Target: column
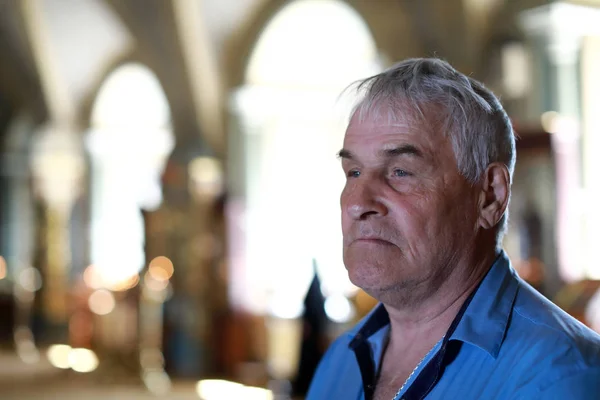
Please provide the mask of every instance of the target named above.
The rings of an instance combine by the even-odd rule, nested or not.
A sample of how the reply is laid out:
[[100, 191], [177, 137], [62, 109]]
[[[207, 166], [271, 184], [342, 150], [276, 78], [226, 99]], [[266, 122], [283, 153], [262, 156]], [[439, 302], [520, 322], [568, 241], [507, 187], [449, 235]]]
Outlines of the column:
[[[596, 239], [598, 230], [600, 226], [600, 210], [597, 206], [600, 202], [600, 180], [597, 175], [600, 170], [600, 157], [598, 157], [600, 149], [600, 34], [585, 37], [582, 52], [582, 83], [583, 89], [582, 100], [583, 168], [583, 181], [586, 197], [585, 240], [586, 246], [585, 265], [588, 276], [593, 279], [600, 279], [600, 264], [598, 264]], [[597, 20], [600, 22], [600, 15]]]
[[[81, 190], [85, 164], [83, 159], [81, 139], [73, 132], [63, 126], [48, 125], [37, 132], [33, 142], [31, 165], [35, 192], [42, 202], [45, 232], [43, 239], [46, 257], [43, 263], [41, 301], [44, 319], [51, 327], [56, 329], [53, 339], [63, 343], [67, 341], [69, 274], [71, 266], [71, 257], [69, 226], [71, 209]], [[28, 286], [27, 282], [22, 282], [25, 290]]]
[[[523, 12], [520, 19], [521, 25], [533, 43], [542, 43], [544, 48], [542, 65], [548, 66], [549, 74], [544, 83], [545, 89], [541, 88], [539, 102], [544, 104], [543, 111], [552, 111], [545, 127], [552, 132], [552, 143], [555, 157], [556, 179], [556, 243], [559, 273], [562, 279], [568, 282], [578, 280], [587, 276], [585, 261], [585, 238], [584, 223], [585, 219], [584, 186], [581, 178], [583, 173], [581, 150], [582, 143], [581, 116], [580, 50], [583, 36], [599, 30], [600, 13], [598, 9], [561, 2], [553, 3]], [[537, 74], [542, 71], [532, 71]]]
[[33, 309], [34, 292], [25, 290], [20, 283], [21, 279], [26, 276], [32, 269], [35, 234], [35, 219], [28, 164], [29, 152], [28, 140], [35, 124], [29, 115], [23, 114], [14, 118], [6, 134], [4, 153], [0, 157], [2, 165], [1, 172], [5, 190], [1, 195], [6, 219], [3, 223], [6, 235], [0, 254], [6, 258], [6, 272], [8, 279], [12, 278], [12, 289], [15, 305], [15, 317], [13, 322], [15, 349], [19, 357], [26, 363], [34, 363], [39, 360], [40, 355], [35, 343], [31, 326], [31, 320]]

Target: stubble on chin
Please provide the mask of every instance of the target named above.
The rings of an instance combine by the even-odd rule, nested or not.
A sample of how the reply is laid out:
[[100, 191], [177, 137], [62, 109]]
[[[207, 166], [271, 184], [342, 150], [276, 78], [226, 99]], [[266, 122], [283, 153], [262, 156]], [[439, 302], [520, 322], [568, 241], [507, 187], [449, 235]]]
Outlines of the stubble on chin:
[[352, 283], [383, 304], [396, 308], [416, 308], [434, 293], [438, 291], [443, 285], [448, 276], [448, 270], [443, 270], [439, 269], [434, 271], [429, 275], [419, 276], [393, 277], [393, 275], [386, 278], [384, 271], [385, 267], [373, 267], [369, 268], [362, 266], [361, 270], [349, 271], [349, 276]]
[[372, 297], [376, 299], [380, 302], [386, 305], [398, 308], [404, 308], [416, 305], [426, 298], [428, 290], [424, 288], [423, 282], [416, 279], [406, 279], [390, 284], [385, 284], [360, 287]]
[[345, 265], [348, 272], [349, 278], [352, 283], [363, 290], [372, 297], [381, 302], [386, 303], [390, 301], [397, 302], [405, 302], [413, 296], [420, 284], [419, 280], [415, 278], [398, 276], [398, 273], [393, 270], [399, 266], [389, 265], [390, 261], [378, 260], [379, 262], [359, 260], [353, 259], [349, 260], [345, 257]]

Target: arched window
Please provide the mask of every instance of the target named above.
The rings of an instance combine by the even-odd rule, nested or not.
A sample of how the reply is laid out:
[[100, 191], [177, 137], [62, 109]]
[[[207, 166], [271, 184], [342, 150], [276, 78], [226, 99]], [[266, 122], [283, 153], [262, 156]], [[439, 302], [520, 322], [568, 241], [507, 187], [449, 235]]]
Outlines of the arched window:
[[234, 293], [234, 303], [245, 304], [251, 311], [285, 317], [297, 317], [302, 310], [302, 301], [313, 275], [313, 260], [315, 260], [326, 296], [348, 296], [353, 290], [342, 263], [339, 197], [345, 179], [335, 155], [343, 143], [344, 123], [340, 110], [345, 110], [339, 99], [343, 89], [354, 81], [378, 72], [380, 68], [375, 44], [368, 28], [359, 14], [345, 2], [334, 0], [298, 0], [282, 8], [265, 28], [254, 48], [246, 72], [246, 84], [234, 94], [233, 105], [242, 127], [243, 140], [246, 144], [244, 157], [246, 217], [245, 239], [247, 252], [242, 276], [232, 276], [233, 280], [243, 280], [244, 284], [233, 282], [235, 288], [245, 288]]
[[163, 200], [160, 179], [167, 159], [174, 146], [174, 140], [171, 128], [171, 115], [167, 99], [157, 78], [146, 66], [132, 63], [121, 66], [109, 75], [98, 93], [92, 112], [91, 127], [86, 139], [86, 145], [91, 157], [91, 261], [104, 284], [110, 286], [137, 274], [145, 265], [144, 247], [145, 234], [142, 210], [155, 210]]

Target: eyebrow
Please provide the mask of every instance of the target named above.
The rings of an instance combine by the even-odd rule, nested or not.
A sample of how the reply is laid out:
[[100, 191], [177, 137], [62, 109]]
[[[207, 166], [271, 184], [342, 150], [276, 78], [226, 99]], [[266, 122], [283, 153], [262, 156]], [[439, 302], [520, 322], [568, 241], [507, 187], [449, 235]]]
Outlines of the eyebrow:
[[[380, 153], [386, 158], [392, 158], [400, 156], [405, 155], [413, 156], [421, 158], [423, 157], [423, 152], [413, 145], [408, 144], [402, 145], [391, 148], [381, 150]], [[341, 149], [337, 154], [338, 158], [352, 160], [355, 158], [352, 152], [346, 149]]]
[[350, 160], [354, 159], [354, 155], [348, 150], [344, 149], [342, 149], [337, 153], [337, 157], [341, 159], [346, 159]]
[[380, 152], [387, 158], [393, 158], [398, 156], [407, 155], [413, 156], [421, 158], [423, 157], [423, 152], [413, 145], [406, 144], [383, 150]]

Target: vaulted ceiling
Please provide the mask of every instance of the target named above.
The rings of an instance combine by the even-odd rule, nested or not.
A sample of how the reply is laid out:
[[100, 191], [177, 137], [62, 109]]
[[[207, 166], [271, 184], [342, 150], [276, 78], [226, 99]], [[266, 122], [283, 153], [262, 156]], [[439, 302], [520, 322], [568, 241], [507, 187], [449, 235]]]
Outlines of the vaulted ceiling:
[[[49, 60], [41, 60], [32, 47], [23, 10], [23, 3], [42, 4], [39, 9], [46, 16], [46, 23], [40, 27], [42, 37], [51, 47], [55, 73], [62, 76], [62, 84], [70, 87], [69, 96], [82, 124], [86, 124], [93, 99], [101, 82], [115, 66], [128, 60], [140, 61], [148, 65], [157, 75], [177, 116], [173, 122], [179, 137], [187, 135], [194, 136], [204, 129], [197, 121], [212, 114], [206, 112], [198, 118], [197, 82], [190, 81], [197, 69], [212, 65], [212, 73], [204, 76], [204, 84], [213, 85], [215, 90], [222, 90], [225, 98], [229, 89], [239, 84], [247, 55], [270, 15], [287, 2], [283, 0], [202, 0], [198, 9], [203, 26], [195, 32], [198, 46], [207, 47], [204, 57], [211, 57], [210, 63], [190, 64], [189, 51], [181, 37], [181, 22], [172, 0], [26, 0], [0, 0], [0, 131], [4, 131], [3, 124], [20, 110], [27, 109], [39, 121], [47, 118], [49, 95], [39, 65]], [[373, 31], [376, 40], [391, 59], [414, 54], [428, 55], [436, 54], [473, 71], [483, 68], [478, 63], [485, 59], [485, 49], [492, 38], [515, 33], [514, 15], [520, 10], [543, 4], [546, 0], [393, 0], [346, 0], [363, 14]], [[99, 13], [107, 16], [108, 25], [103, 28], [90, 25], [99, 18]], [[600, 5], [600, 0], [575, 0], [574, 2], [590, 5]], [[95, 11], [86, 16], [81, 11], [88, 6]], [[184, 4], [192, 5], [194, 0], [177, 0]], [[109, 43], [109, 36], [118, 38]], [[87, 59], [97, 60], [92, 64]]]

